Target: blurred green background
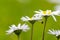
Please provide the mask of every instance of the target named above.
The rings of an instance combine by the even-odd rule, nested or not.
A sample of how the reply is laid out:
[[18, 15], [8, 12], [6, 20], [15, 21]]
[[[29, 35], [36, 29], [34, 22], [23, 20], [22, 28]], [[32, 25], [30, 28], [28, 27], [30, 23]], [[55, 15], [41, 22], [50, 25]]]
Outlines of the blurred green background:
[[[46, 9], [54, 10], [54, 8], [55, 4], [48, 3], [46, 0], [0, 0], [0, 40], [17, 40], [17, 36], [13, 33], [9, 35], [8, 34], [7, 36], [5, 31], [9, 29], [9, 26], [13, 24], [18, 25], [18, 23], [24, 24], [22, 23], [25, 23], [21, 21], [20, 18], [23, 16], [27, 16], [31, 17], [35, 14], [34, 11], [37, 10], [41, 9], [42, 10], [48, 10]], [[45, 40], [56, 40], [55, 36], [50, 35], [46, 32], [48, 32], [48, 29], [60, 29], [60, 18], [56, 16], [57, 20], [57, 22], [54, 21], [52, 17], [49, 17], [47, 23], [46, 31], [45, 36]], [[33, 40], [41, 40], [42, 38], [43, 24], [39, 23], [41, 22], [36, 22], [34, 25], [34, 31]], [[30, 40], [30, 35], [31, 29], [30, 30], [26, 32], [22, 32], [21, 37], [20, 35], [21, 39], [22, 40]], [[26, 23], [29, 24], [30, 29], [31, 28], [31, 24], [30, 23]]]

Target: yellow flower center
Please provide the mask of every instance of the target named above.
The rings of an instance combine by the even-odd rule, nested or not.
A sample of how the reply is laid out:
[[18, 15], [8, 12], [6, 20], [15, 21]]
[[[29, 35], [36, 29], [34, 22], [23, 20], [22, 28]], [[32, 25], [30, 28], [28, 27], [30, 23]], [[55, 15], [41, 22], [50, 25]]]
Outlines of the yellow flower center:
[[51, 14], [51, 11], [49, 10], [47, 11], [43, 11], [43, 14]]
[[43, 11], [43, 14], [46, 14], [46, 11]]
[[51, 14], [51, 11], [48, 11], [48, 14]]

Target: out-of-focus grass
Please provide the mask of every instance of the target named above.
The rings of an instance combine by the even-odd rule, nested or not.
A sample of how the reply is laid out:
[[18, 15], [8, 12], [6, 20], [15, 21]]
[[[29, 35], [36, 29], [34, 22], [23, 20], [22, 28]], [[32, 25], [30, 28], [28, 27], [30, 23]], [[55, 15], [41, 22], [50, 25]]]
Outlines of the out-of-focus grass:
[[[23, 16], [27, 16], [32, 17], [35, 13], [34, 12], [35, 10], [39, 10], [40, 9], [45, 10], [49, 9], [54, 10], [53, 7], [54, 5], [49, 3], [44, 0], [32, 0], [28, 3], [20, 3], [19, 1], [15, 0], [0, 0], [0, 40], [17, 40], [17, 38], [15, 34], [13, 33], [10, 35], [6, 35], [6, 32], [4, 31], [8, 30], [10, 25], [13, 24], [17, 25], [18, 23], [22, 23], [23, 25], [23, 22], [19, 19]], [[47, 22], [47, 26], [46, 31], [45, 40], [56, 40], [56, 38], [54, 36], [50, 35], [47, 33], [49, 28], [60, 29], [60, 24], [59, 26], [60, 22], [60, 21], [59, 17], [56, 17], [58, 21], [56, 22], [54, 22], [53, 18], [50, 17]], [[42, 36], [43, 26], [44, 25], [39, 22], [36, 22], [34, 26], [34, 33], [33, 40], [41, 40]], [[30, 35], [31, 29], [27, 32], [22, 32], [21, 37], [20, 35], [21, 39], [22, 40], [30, 40]], [[31, 28], [31, 24], [29, 23], [28, 23], [30, 28]]]

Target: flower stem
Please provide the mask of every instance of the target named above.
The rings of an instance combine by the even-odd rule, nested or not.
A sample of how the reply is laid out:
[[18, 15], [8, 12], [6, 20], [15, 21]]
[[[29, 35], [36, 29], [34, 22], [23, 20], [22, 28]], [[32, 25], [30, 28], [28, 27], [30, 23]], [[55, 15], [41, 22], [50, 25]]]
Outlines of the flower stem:
[[33, 23], [32, 25], [31, 36], [31, 40], [33, 39]]
[[59, 40], [59, 38], [56, 39]]
[[42, 40], [44, 40], [45, 32], [46, 27], [47, 17], [45, 17], [45, 21], [43, 31]]
[[20, 40], [20, 36], [18, 34], [17, 38], [18, 36], [18, 40]]

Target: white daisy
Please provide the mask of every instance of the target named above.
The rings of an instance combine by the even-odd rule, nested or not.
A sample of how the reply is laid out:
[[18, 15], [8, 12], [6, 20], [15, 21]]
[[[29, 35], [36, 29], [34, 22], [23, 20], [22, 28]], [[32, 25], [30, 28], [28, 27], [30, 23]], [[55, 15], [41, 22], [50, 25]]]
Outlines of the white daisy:
[[39, 18], [35, 16], [34, 16], [31, 18], [30, 18], [27, 16], [23, 17], [20, 19], [23, 21], [31, 21], [40, 19], [42, 18]]
[[50, 10], [45, 10], [47, 11], [38, 10], [40, 11], [36, 11], [34, 12], [38, 14], [35, 14], [35, 16], [39, 15], [37, 16], [41, 18], [47, 16], [52, 16], [55, 21], [56, 21], [56, 19], [54, 15], [60, 16], [60, 11], [59, 10], [57, 11], [53, 11], [53, 12]]
[[7, 34], [12, 34], [10, 33], [15, 32], [20, 31], [18, 32], [22, 31], [26, 32], [28, 29], [29, 31], [29, 29], [28, 25], [24, 24], [23, 25], [19, 24], [17, 25], [19, 26], [11, 25], [12, 26], [8, 28], [10, 28], [7, 32], [6, 30]]
[[30, 18], [27, 16], [24, 17], [22, 17], [21, 20], [27, 22], [28, 21], [32, 24], [33, 24], [37, 21], [43, 19], [36, 16], [34, 16]]
[[49, 30], [49, 32], [48, 33], [56, 36], [56, 37], [60, 36], [60, 30]]

